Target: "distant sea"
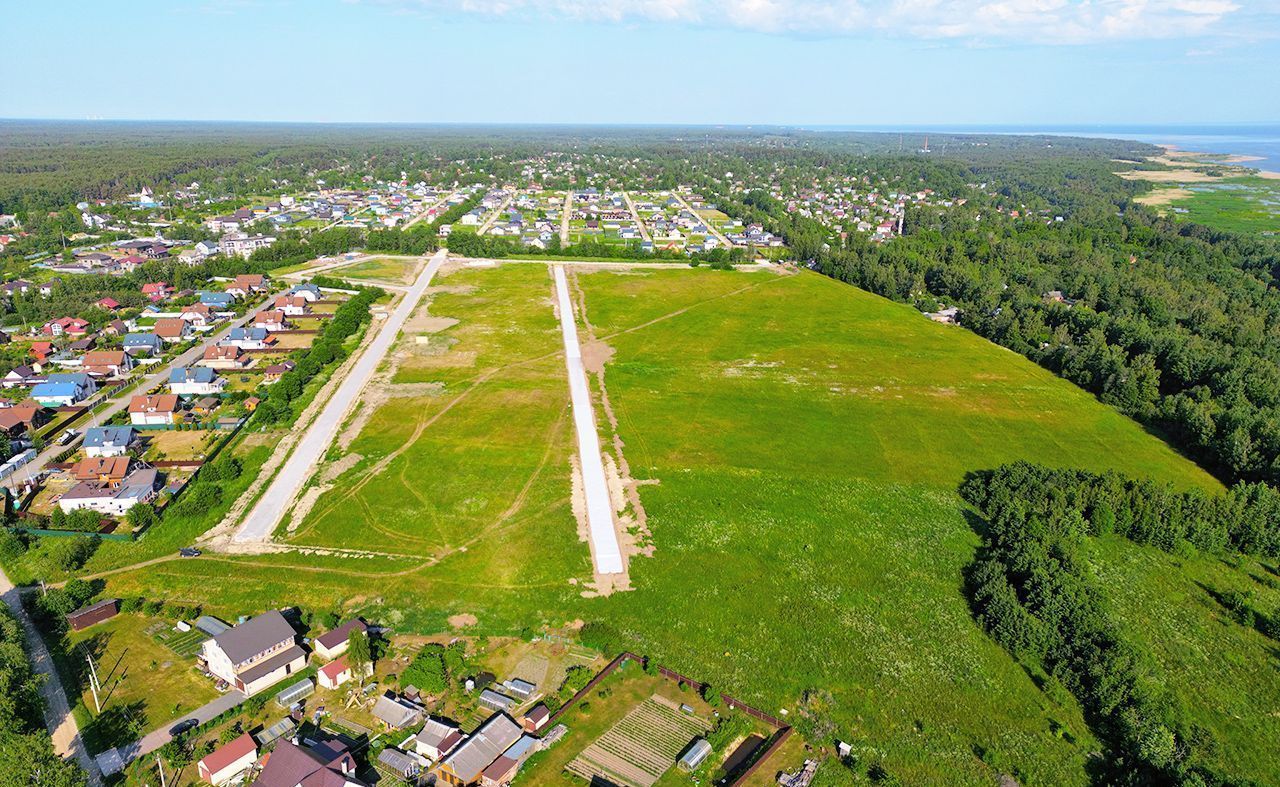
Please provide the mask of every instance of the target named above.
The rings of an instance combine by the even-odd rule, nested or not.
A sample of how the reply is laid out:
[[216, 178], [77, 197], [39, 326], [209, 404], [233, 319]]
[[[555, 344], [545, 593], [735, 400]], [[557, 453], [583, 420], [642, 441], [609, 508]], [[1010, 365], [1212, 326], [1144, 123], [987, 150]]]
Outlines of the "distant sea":
[[1241, 165], [1280, 173], [1280, 124], [1259, 123], [1232, 125], [1096, 125], [1062, 126], [1006, 125], [984, 126], [953, 125], [875, 126], [803, 126], [814, 131], [904, 131], [966, 133], [1037, 134], [1126, 139], [1154, 144], [1171, 145], [1183, 150], [1217, 154], [1230, 154], [1259, 157], [1256, 161], [1241, 162]]

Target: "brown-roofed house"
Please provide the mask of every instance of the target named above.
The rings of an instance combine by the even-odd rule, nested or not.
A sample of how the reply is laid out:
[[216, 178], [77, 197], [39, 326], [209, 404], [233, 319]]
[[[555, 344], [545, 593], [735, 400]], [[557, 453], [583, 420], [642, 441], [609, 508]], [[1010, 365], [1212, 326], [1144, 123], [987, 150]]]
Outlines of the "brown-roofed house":
[[158, 394], [156, 395], [134, 395], [128, 407], [132, 425], [170, 425], [176, 422], [178, 407], [178, 396], [174, 394]]
[[356, 630], [367, 632], [367, 625], [361, 620], [357, 618], [348, 621], [315, 639], [314, 648], [316, 655], [326, 659], [333, 659], [344, 653], [348, 646], [351, 633]]
[[133, 358], [122, 350], [100, 350], [86, 353], [82, 359], [82, 369], [89, 374], [108, 377], [117, 377], [125, 374], [133, 368]]
[[80, 461], [73, 467], [72, 472], [77, 481], [97, 481], [102, 483], [117, 484], [125, 478], [128, 473], [131, 458], [127, 456], [109, 457], [88, 457]]
[[249, 365], [252, 359], [237, 346], [231, 346], [211, 345], [205, 349], [202, 359], [195, 364], [216, 369], [243, 369]]
[[179, 318], [163, 318], [156, 321], [152, 331], [164, 341], [170, 343], [176, 343], [185, 340], [191, 332], [191, 327], [189, 321]]
[[39, 427], [48, 422], [49, 416], [43, 407], [37, 404], [29, 404], [0, 409], [0, 429], [11, 438], [18, 438], [30, 431]]

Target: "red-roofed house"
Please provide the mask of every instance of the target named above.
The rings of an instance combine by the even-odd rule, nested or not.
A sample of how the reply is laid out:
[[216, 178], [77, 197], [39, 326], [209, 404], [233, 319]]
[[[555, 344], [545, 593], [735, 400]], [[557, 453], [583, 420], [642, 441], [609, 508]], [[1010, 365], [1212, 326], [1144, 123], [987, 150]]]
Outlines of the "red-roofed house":
[[141, 289], [142, 294], [148, 297], [151, 301], [155, 302], [165, 300], [173, 294], [174, 288], [164, 282], [154, 282], [144, 284]]
[[326, 664], [318, 670], [318, 682], [321, 687], [329, 689], [335, 689], [350, 681], [353, 676], [353, 672], [345, 657], [343, 656]]
[[96, 302], [97, 306], [109, 311], [117, 309], [120, 307], [120, 303], [111, 297], [105, 297]]
[[250, 768], [257, 759], [257, 747], [252, 737], [247, 733], [217, 749], [198, 762], [199, 778], [214, 785], [222, 785], [232, 780]]
[[58, 336], [63, 335], [83, 335], [88, 332], [89, 323], [82, 319], [70, 317], [63, 317], [47, 322], [42, 328], [42, 332], [46, 335]]

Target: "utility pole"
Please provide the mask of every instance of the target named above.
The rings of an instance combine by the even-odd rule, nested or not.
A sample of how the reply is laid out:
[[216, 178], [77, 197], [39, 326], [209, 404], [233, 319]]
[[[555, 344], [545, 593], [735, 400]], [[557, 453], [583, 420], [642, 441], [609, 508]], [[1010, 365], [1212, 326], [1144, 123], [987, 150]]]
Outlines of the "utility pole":
[[95, 707], [98, 714], [101, 715], [101, 709], [99, 693], [101, 686], [96, 671], [96, 667], [90, 654], [86, 650], [85, 654], [90, 672], [90, 685], [95, 703]]
[[157, 768], [158, 769], [161, 781], [161, 787], [167, 787], [166, 782], [162, 761], [160, 755], [157, 753], [155, 757]]

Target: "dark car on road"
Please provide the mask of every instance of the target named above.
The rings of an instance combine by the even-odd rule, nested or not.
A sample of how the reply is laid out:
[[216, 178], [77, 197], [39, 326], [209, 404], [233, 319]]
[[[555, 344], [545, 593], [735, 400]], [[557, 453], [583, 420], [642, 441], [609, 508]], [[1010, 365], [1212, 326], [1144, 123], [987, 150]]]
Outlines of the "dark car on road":
[[169, 731], [172, 736], [177, 736], [199, 725], [199, 720], [192, 718], [182, 721], [174, 725]]
[[179, 555], [183, 557], [192, 558], [201, 556], [202, 553], [200, 549], [193, 547], [184, 547], [179, 549]]

